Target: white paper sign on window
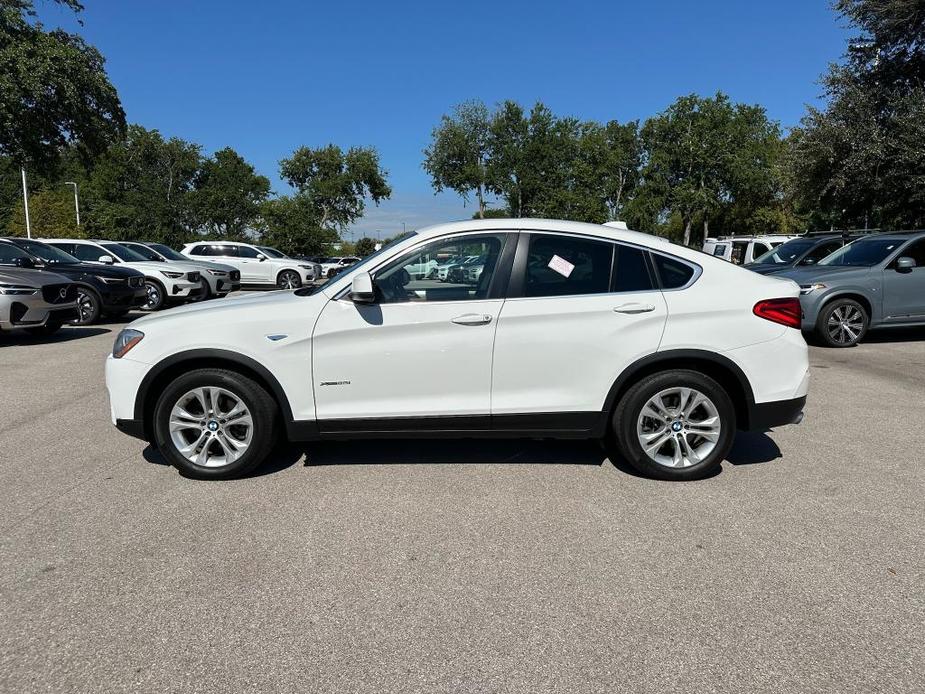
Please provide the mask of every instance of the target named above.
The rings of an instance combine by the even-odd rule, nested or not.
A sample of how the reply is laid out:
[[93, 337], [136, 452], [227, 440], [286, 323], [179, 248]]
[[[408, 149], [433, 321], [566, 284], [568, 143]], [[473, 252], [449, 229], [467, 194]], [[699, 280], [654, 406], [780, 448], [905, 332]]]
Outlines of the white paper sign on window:
[[571, 263], [557, 255], [553, 255], [548, 264], [549, 268], [563, 276], [568, 278], [574, 269], [576, 267]]

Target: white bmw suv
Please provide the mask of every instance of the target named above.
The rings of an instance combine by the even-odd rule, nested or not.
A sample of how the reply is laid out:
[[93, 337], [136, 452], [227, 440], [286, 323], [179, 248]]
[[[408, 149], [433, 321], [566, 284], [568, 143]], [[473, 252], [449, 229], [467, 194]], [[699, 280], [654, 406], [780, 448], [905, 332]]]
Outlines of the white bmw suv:
[[[137, 320], [118, 335], [106, 369], [112, 420], [121, 431], [151, 441], [171, 463], [193, 478], [224, 478], [248, 473], [266, 457], [279, 433], [297, 441], [370, 437], [541, 437], [600, 438], [613, 444], [611, 450], [648, 475], [671, 480], [698, 479], [718, 467], [732, 445], [736, 428], [761, 430], [801, 420], [808, 384], [807, 347], [800, 330], [799, 288], [794, 282], [762, 276], [647, 234], [573, 222], [520, 219], [467, 221], [431, 227], [389, 245], [320, 287], [228, 299], [218, 304], [200, 304]], [[454, 283], [408, 273], [433, 258], [482, 256], [483, 271]]]
[[313, 265], [289, 257], [273, 248], [245, 243], [220, 241], [222, 242], [197, 242], [185, 245], [181, 252], [184, 256], [197, 261], [212, 261], [235, 267], [240, 271], [242, 284], [259, 285], [274, 285], [281, 289], [292, 289], [299, 288], [304, 284], [310, 284], [318, 278]]

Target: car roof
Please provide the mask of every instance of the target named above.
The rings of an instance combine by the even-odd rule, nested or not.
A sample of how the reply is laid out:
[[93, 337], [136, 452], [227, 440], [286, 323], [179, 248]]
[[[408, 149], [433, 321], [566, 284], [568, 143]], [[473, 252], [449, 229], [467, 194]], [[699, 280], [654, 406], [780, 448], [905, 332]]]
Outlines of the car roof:
[[671, 244], [667, 239], [649, 234], [591, 223], [533, 218], [496, 218], [479, 220], [466, 220], [434, 225], [420, 229], [416, 233], [417, 239], [425, 239], [465, 231], [499, 231], [506, 230], [543, 231], [571, 233], [594, 236], [604, 239], [649, 245], [656, 243]]

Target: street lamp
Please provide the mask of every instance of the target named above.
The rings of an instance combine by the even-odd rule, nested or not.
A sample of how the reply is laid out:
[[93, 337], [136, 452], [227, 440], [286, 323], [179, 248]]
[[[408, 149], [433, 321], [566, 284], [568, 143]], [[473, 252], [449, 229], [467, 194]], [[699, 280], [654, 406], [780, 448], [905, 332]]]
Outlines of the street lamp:
[[76, 182], [71, 182], [69, 181], [64, 183], [66, 185], [73, 186], [74, 192], [74, 196], [76, 219], [77, 225], [79, 228], [80, 224], [79, 204], [78, 197], [78, 187]]

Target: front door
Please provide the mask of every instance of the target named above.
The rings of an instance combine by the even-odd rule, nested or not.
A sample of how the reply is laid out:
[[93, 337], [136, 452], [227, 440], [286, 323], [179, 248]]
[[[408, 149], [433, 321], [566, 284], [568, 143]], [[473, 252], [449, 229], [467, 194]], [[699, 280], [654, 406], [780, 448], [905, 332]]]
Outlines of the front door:
[[[911, 321], [925, 321], [925, 239], [921, 239], [904, 248], [883, 272], [883, 307], [886, 320], [898, 322]], [[900, 256], [914, 259], [917, 266], [910, 271], [900, 271], [896, 269], [896, 262]]]
[[237, 267], [241, 270], [242, 282], [247, 283], [264, 283], [268, 281], [267, 274], [267, 269], [270, 265], [265, 259], [261, 260], [262, 255], [255, 249], [249, 246], [237, 246], [235, 250], [237, 251]]
[[[373, 272], [376, 303], [368, 304], [353, 303], [347, 294], [326, 304], [313, 333], [313, 382], [317, 416], [322, 431], [391, 431], [431, 425], [435, 428], [488, 429], [493, 339], [502, 305], [504, 271], [510, 255], [503, 252], [511, 237], [507, 232], [455, 235], [419, 246]], [[465, 254], [485, 256], [481, 269], [456, 282], [440, 281], [437, 277], [412, 279], [409, 269], [431, 261]], [[414, 418], [415, 423], [401, 422], [401, 418]]]
[[643, 249], [598, 239], [543, 232], [522, 236], [515, 262], [510, 293], [501, 312], [495, 343], [492, 394], [492, 415], [499, 421], [508, 421], [507, 415], [572, 412], [595, 422], [618, 375], [634, 361], [657, 350], [667, 316], [666, 302], [651, 276]]

